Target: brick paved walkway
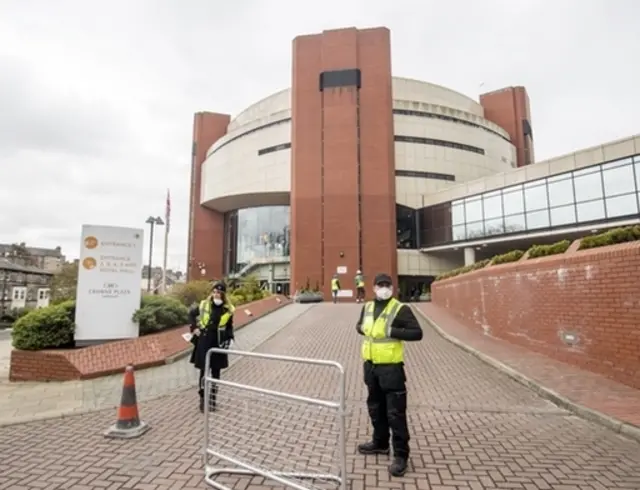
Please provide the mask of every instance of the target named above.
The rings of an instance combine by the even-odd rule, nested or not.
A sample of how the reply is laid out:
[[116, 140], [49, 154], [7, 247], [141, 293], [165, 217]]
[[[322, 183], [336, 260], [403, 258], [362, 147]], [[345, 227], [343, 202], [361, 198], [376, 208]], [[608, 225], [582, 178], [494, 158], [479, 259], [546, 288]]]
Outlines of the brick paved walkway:
[[[580, 419], [557, 407], [443, 339], [431, 329], [426, 329], [423, 343], [408, 346], [407, 369], [409, 374], [412, 469], [405, 477], [391, 480], [385, 470], [389, 459], [355, 455], [355, 447], [369, 432], [358, 353], [359, 339], [352, 327], [359, 311], [357, 305], [317, 305], [259, 347], [258, 351], [309, 357], [329, 357], [344, 364], [348, 371], [347, 386], [350, 412], [347, 435], [351, 489], [455, 490], [508, 489], [556, 489], [607, 490], [640, 488], [640, 445], [603, 427]], [[195, 393], [191, 390], [140, 404], [143, 418], [154, 428], [141, 439], [130, 441], [105, 440], [100, 433], [112, 423], [115, 413], [110, 411], [0, 428], [0, 489], [68, 488], [77, 490], [92, 488], [165, 490], [202, 488], [202, 417], [197, 410]], [[226, 371], [224, 379], [259, 384], [264, 387], [315, 396], [335, 397], [335, 383], [325, 372], [315, 368], [295, 369], [290, 365], [243, 359]], [[311, 426], [312, 417], [320, 424], [328, 424], [319, 413], [302, 421], [282, 406], [279, 419], [271, 422], [286, 423], [293, 434], [306, 426], [308, 436], [301, 435], [296, 446], [273, 445], [274, 462], [281, 462], [284, 452], [298, 458], [313, 448], [321, 428]], [[229, 424], [215, 434], [228, 434], [232, 426], [237, 440], [245, 439], [249, 429], [257, 439], [269, 427], [247, 427], [251, 404], [239, 404], [231, 412], [230, 388], [221, 389], [221, 412], [211, 415]], [[270, 488], [260, 481], [226, 477], [224, 481], [235, 489], [248, 490]], [[224, 449], [235, 455], [242, 450], [228, 444]], [[311, 465], [330, 464], [317, 455]], [[263, 454], [265, 448], [255, 447], [256, 454]], [[326, 450], [320, 443], [314, 446]]]
[[421, 303], [417, 307], [441, 329], [466, 345], [508, 366], [545, 387], [577, 404], [599, 412], [630, 425], [640, 428], [640, 391], [607, 378], [601, 375], [589, 372], [533, 352], [524, 348], [484, 334], [466, 326], [444, 309], [430, 303]]
[[[0, 426], [15, 423], [49, 418], [62, 415], [69, 415], [117, 407], [120, 401], [122, 386], [122, 374], [81, 381], [41, 383], [30, 382], [20, 383], [10, 383], [6, 378], [0, 381]], [[138, 401], [144, 401], [197, 385], [197, 374], [187, 357], [173, 363], [143, 370], [136, 372]], [[310, 305], [298, 304], [279, 309], [239, 330], [236, 335], [236, 342], [239, 349], [251, 350], [276, 333], [292, 320], [309, 309]]]

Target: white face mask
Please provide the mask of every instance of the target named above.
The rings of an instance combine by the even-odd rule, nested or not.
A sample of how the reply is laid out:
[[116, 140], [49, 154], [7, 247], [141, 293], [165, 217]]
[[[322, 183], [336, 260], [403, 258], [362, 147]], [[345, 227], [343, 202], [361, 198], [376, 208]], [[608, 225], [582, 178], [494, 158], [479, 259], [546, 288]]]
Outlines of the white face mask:
[[388, 300], [392, 295], [393, 290], [392, 287], [378, 287], [375, 292], [376, 293], [376, 297], [381, 300]]
[[223, 301], [222, 299], [218, 298], [214, 298], [213, 300], [214, 304], [218, 306], [222, 305]]

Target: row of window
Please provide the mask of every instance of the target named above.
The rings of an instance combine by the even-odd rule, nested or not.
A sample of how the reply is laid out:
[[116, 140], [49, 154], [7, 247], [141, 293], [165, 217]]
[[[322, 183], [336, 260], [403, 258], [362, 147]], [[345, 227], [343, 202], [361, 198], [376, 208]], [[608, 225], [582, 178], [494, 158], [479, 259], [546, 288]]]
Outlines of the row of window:
[[445, 174], [433, 172], [428, 172], [409, 170], [396, 170], [395, 173], [396, 177], [406, 177], [419, 178], [439, 180], [450, 181], [455, 181], [455, 176], [451, 174]]
[[17, 272], [0, 270], [0, 281], [7, 281], [11, 283], [24, 283], [26, 282], [32, 284], [47, 284], [50, 280], [51, 276], [43, 274], [26, 274], [21, 272]]
[[[14, 301], [25, 301], [25, 300], [30, 302], [34, 300], [34, 291], [29, 290], [25, 287], [12, 287], [11, 299]], [[37, 290], [37, 295], [36, 293], [37, 300], [42, 301], [46, 300], [50, 298], [50, 289], [42, 288]], [[10, 299], [6, 291], [4, 295], [4, 300], [7, 301]]]
[[395, 135], [393, 140], [396, 142], [401, 142], [419, 144], [438, 146], [476, 153], [483, 155], [485, 154], [485, 150], [481, 148], [461, 143], [429, 138], [411, 136]]
[[400, 109], [393, 109], [393, 115], [401, 115], [425, 118], [437, 119], [477, 128], [493, 134], [509, 142], [510, 142], [510, 139], [491, 129], [467, 120], [445, 115], [419, 111]]
[[[483, 155], [485, 154], [485, 150], [481, 148], [461, 143], [429, 138], [411, 136], [395, 135], [393, 140], [396, 142], [400, 142], [418, 144], [437, 146], [461, 150], [475, 153]], [[280, 151], [291, 148], [291, 143], [284, 143], [260, 149], [257, 152], [259, 156], [278, 151]]]
[[[540, 215], [549, 214], [549, 209], [566, 209], [563, 220], [570, 220], [569, 216], [573, 213], [578, 221], [585, 221], [587, 217], [594, 219], [612, 218], [637, 212], [638, 202], [633, 205], [633, 200], [640, 187], [640, 155], [611, 162], [501, 189], [453, 202], [451, 212], [453, 226], [497, 219], [508, 216], [540, 212]], [[584, 218], [578, 218], [581, 214]]]
[[291, 143], [281, 143], [283, 144], [276, 145], [269, 147], [263, 148], [258, 150], [258, 156], [259, 156], [279, 151], [281, 151], [292, 148], [291, 147]]

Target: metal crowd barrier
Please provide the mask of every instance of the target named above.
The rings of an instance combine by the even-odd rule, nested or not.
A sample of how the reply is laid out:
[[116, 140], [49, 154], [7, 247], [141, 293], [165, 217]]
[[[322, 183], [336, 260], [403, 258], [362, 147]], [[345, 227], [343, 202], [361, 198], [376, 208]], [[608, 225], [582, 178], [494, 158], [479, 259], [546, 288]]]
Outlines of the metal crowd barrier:
[[[346, 386], [345, 371], [341, 364], [331, 361], [214, 348], [209, 350], [206, 357], [205, 400], [209, 401], [215, 392], [215, 411], [209, 403], [205, 403], [204, 432], [204, 462], [206, 483], [219, 490], [233, 489], [220, 481], [226, 477], [261, 477], [298, 490], [334, 489], [347, 490], [346, 467]], [[337, 401], [309, 397], [211, 377], [210, 369], [211, 355], [216, 353], [268, 361], [277, 361], [299, 366], [308, 365], [323, 366], [338, 372]], [[217, 467], [211, 464], [214, 459], [233, 466]], [[268, 374], [269, 366], [260, 366], [261, 374]]]

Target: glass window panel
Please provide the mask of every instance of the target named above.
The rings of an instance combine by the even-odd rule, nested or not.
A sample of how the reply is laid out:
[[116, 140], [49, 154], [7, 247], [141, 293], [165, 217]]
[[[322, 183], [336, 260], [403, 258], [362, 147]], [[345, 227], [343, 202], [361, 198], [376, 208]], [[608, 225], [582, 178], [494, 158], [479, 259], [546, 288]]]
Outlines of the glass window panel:
[[541, 211], [529, 212], [526, 215], [526, 225], [528, 230], [538, 229], [543, 228], [547, 228], [550, 226], [549, 219], [549, 213], [546, 209]]
[[601, 165], [601, 169], [604, 170], [610, 169], [625, 165], [628, 165], [632, 163], [632, 159], [631, 157], [611, 162], [609, 162]]
[[289, 255], [289, 206], [268, 206], [266, 207], [247, 208], [238, 210], [236, 254], [237, 267], [241, 268], [253, 260], [268, 257], [285, 256]]
[[477, 238], [485, 236], [483, 223], [481, 220], [480, 222], [468, 223], [466, 227], [466, 238], [468, 239]]
[[604, 201], [600, 200], [590, 201], [591, 202], [581, 203], [577, 204], [577, 216], [578, 222], [584, 222], [598, 220], [605, 218], [605, 214]]
[[612, 168], [608, 168], [603, 171], [604, 192], [606, 196], [613, 196], [635, 192], [634, 174], [632, 165], [625, 165]]
[[606, 198], [606, 209], [607, 217], [610, 218], [625, 216], [638, 213], [638, 206], [636, 194], [634, 193], [628, 195]]
[[485, 220], [484, 225], [485, 235], [497, 235], [504, 234], [504, 222], [502, 217], [498, 218], [489, 220]]
[[500, 217], [503, 215], [502, 200], [500, 191], [486, 194], [483, 197], [483, 205], [484, 219], [486, 220]]
[[572, 203], [572, 205], [553, 208], [550, 210], [551, 222], [551, 226], [558, 226], [575, 223], [576, 221], [576, 216], [575, 207]]
[[452, 237], [454, 241], [467, 239], [466, 238], [465, 229], [465, 225], [460, 225], [456, 226], [453, 226], [452, 231]]
[[574, 200], [573, 181], [569, 178], [548, 183], [549, 202], [550, 207], [555, 207], [573, 204]]
[[455, 227], [455, 225], [464, 224], [465, 220], [464, 215], [464, 204], [461, 202], [456, 202], [452, 207], [452, 223]]
[[525, 203], [527, 211], [532, 211], [541, 210], [547, 208], [548, 204], [547, 189], [545, 184], [544, 184], [533, 187], [525, 187], [524, 194], [525, 192]]
[[465, 219], [467, 223], [472, 222], [480, 221], [483, 219], [482, 206], [482, 202], [478, 197], [473, 199], [469, 199], [465, 201]]
[[526, 228], [525, 214], [518, 214], [516, 215], [506, 216], [504, 220], [505, 222], [505, 233], [512, 233], [520, 231], [524, 231]]
[[503, 197], [503, 207], [505, 215], [520, 214], [524, 212], [524, 198], [522, 189], [515, 190], [517, 191], [504, 192]]
[[589, 201], [602, 198], [602, 177], [600, 172], [591, 173], [574, 177], [574, 185], [576, 197], [576, 202], [580, 202]]

